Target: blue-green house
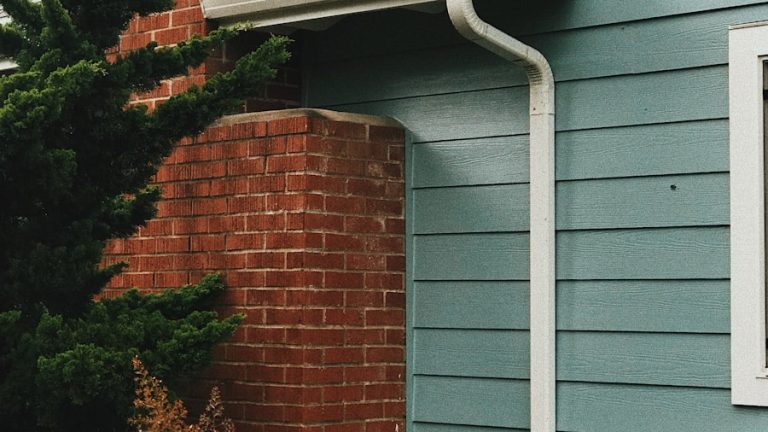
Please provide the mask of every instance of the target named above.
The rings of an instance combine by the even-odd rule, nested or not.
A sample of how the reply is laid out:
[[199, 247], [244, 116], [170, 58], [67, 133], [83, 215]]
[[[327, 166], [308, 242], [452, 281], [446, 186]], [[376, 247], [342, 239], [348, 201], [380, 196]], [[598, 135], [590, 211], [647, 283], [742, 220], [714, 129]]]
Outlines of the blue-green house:
[[[465, 38], [457, 32], [441, 1], [415, 1], [421, 10], [387, 9], [349, 16], [324, 30], [298, 34], [303, 64], [304, 102], [307, 106], [395, 117], [410, 131], [407, 149], [407, 427], [409, 432], [484, 432], [534, 430], [550, 432], [768, 431], [763, 206], [763, 56], [768, 54], [768, 35], [761, 24], [741, 25], [768, 20], [768, 2], [755, 0], [573, 0], [527, 1], [475, 0], [478, 16], [493, 27], [539, 50], [548, 61], [555, 80], [555, 248], [551, 262], [530, 262], [530, 203], [543, 198], [529, 194], [530, 167], [528, 79], [523, 68]], [[530, 269], [553, 264], [556, 292], [554, 307], [556, 383], [550, 420], [531, 417], [531, 342], [529, 323], [541, 318], [530, 316]]]

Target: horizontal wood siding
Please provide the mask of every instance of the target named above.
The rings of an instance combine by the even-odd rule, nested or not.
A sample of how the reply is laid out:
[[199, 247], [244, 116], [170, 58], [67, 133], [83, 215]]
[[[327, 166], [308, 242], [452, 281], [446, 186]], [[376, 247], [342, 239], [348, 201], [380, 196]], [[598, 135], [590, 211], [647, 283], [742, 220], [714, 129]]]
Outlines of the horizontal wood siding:
[[[724, 227], [587, 231], [562, 231], [557, 233], [557, 278], [563, 280], [625, 279], [723, 279], [729, 276], [729, 252], [728, 229]], [[491, 234], [470, 234], [415, 236], [413, 250], [414, 270], [412, 276], [413, 280], [526, 280], [528, 276], [528, 233], [495, 233]]]
[[736, 407], [730, 404], [730, 391], [726, 389], [714, 389], [667, 386], [646, 386], [564, 382], [558, 384], [558, 431], [626, 431], [639, 432], [684, 431], [763, 432], [768, 424], [768, 409]]
[[529, 317], [529, 289], [528, 282], [514, 281], [417, 281], [411, 286], [412, 308], [420, 312], [414, 318], [414, 326], [420, 328], [515, 329], [528, 329]]
[[[711, 225], [727, 225], [729, 220], [728, 202], [721, 199], [728, 191], [728, 175], [724, 173], [709, 174], [645, 177], [582, 181], [562, 181], [557, 184], [556, 226], [560, 230], [619, 228], [638, 228]], [[415, 234], [528, 231], [529, 193], [527, 183], [484, 186], [418, 189], [414, 191]]]
[[[559, 281], [557, 287], [557, 325], [559, 330], [590, 331], [665, 332], [728, 334], [730, 327], [728, 281], [723, 279], [709, 280], [613, 280]], [[417, 281], [412, 284], [413, 310], [419, 312], [414, 318], [414, 327], [419, 328], [494, 329], [524, 330], [529, 326], [529, 288], [526, 281]]]
[[[729, 339], [728, 335], [639, 333], [583, 332], [560, 331], [557, 340], [557, 375], [559, 380], [568, 381], [646, 384], [728, 388], [730, 379], [729, 358]], [[523, 379], [529, 378], [529, 339], [527, 331], [488, 330], [415, 329], [413, 341], [414, 357], [413, 372], [418, 375]]]
[[513, 380], [427, 376], [413, 376], [413, 420], [417, 422], [447, 423], [514, 428], [527, 428], [529, 424], [529, 383], [524, 380]]
[[[728, 120], [711, 120], [655, 125], [623, 127], [565, 132], [558, 133], [556, 145], [556, 176], [558, 180], [571, 180], [677, 174], [723, 172], [728, 170]], [[529, 177], [528, 135], [422, 143], [412, 146], [412, 163], [414, 171], [420, 173], [414, 180], [413, 188], [516, 183], [526, 183]]]
[[474, 426], [459, 424], [448, 424], [436, 423], [420, 422], [413, 425], [413, 430], [419, 432], [518, 432], [525, 431], [528, 429], [510, 428], [502, 428], [492, 427]]
[[[730, 404], [728, 131], [727, 80], [727, 33], [729, 25], [768, 19], [768, 2], [740, 0], [591, 0], [544, 2], [507, 2], [476, 0], [481, 17], [540, 49], [549, 58], [558, 84], [556, 94], [558, 430], [565, 432], [666, 431], [768, 431], [768, 410], [735, 407]], [[304, 42], [306, 100], [311, 106], [391, 116], [403, 122], [412, 134], [407, 153], [408, 428], [417, 432], [493, 432], [526, 430], [529, 425], [529, 284], [529, 213], [528, 89], [523, 71], [457, 36], [446, 16], [393, 11], [348, 18], [327, 31], [313, 35]]]

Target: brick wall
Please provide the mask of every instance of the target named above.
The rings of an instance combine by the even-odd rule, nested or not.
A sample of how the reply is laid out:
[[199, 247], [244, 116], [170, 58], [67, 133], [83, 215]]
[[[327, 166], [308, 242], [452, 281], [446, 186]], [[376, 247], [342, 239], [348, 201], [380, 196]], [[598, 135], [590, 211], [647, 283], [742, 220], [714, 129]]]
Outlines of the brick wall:
[[[147, 45], [151, 40], [161, 45], [171, 45], [190, 38], [194, 35], [204, 35], [217, 27], [215, 23], [204, 19], [199, 0], [175, 0], [174, 10], [145, 17], [138, 17], [130, 22], [129, 27], [121, 37], [119, 45], [109, 52], [108, 57], [113, 60], [118, 56]], [[202, 66], [190, 70], [188, 76], [165, 81], [156, 89], [147, 93], [133, 96], [133, 103], [143, 103], [151, 109], [171, 96], [185, 91], [191, 85], [201, 85], [208, 78], [218, 72], [229, 70], [237, 59], [256, 48], [269, 35], [250, 30], [241, 34], [213, 53]], [[266, 85], [261, 95], [246, 102], [243, 111], [250, 112], [301, 107], [301, 78], [299, 70], [299, 53], [297, 49], [292, 49], [293, 57], [289, 63], [279, 68], [277, 77]]]
[[107, 248], [107, 262], [127, 261], [130, 267], [113, 281], [106, 294], [117, 294], [130, 285], [153, 290], [194, 282], [207, 272], [222, 271], [229, 288], [221, 302], [222, 313], [247, 313], [247, 318], [234, 337], [216, 352], [216, 361], [205, 377], [222, 383], [228, 412], [237, 421], [238, 431], [394, 432], [401, 429], [404, 412], [404, 306], [403, 131], [391, 121], [373, 117], [306, 110], [230, 116], [194, 140], [183, 140], [156, 177], [164, 192], [157, 217], [131, 239], [113, 241]]

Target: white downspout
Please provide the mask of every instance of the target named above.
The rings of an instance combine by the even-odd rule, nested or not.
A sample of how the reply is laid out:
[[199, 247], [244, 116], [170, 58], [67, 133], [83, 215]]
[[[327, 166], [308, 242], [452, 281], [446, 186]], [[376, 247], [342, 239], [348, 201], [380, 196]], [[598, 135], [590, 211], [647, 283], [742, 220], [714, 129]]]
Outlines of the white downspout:
[[530, 86], [530, 347], [530, 380], [531, 432], [556, 432], [556, 393], [555, 344], [556, 332], [555, 309], [555, 182], [554, 169], [555, 137], [555, 83], [551, 69], [547, 61], [541, 53], [493, 27], [479, 18], [475, 10], [472, 0], [447, 0], [447, 6], [450, 17], [457, 31], [468, 39], [509, 61], [521, 64], [525, 68]]

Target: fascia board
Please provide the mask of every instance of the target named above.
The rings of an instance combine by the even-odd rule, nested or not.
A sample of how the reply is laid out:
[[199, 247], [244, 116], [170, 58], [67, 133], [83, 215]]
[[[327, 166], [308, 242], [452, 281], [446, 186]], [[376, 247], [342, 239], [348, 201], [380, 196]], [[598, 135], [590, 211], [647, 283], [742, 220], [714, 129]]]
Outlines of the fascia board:
[[298, 22], [318, 20], [378, 10], [433, 4], [442, 2], [439, 0], [202, 0], [203, 11], [206, 18], [216, 20], [226, 24], [231, 24], [239, 22], [247, 23], [249, 27], [267, 27], [285, 25]]

